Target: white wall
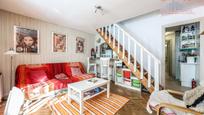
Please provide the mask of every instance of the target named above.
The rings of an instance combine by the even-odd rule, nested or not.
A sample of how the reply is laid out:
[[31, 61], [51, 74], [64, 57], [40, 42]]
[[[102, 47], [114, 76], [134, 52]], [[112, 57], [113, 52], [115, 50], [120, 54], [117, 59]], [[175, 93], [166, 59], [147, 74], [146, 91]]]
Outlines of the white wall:
[[[165, 41], [164, 31], [165, 33], [164, 27], [167, 27], [179, 25], [187, 23], [191, 23], [196, 21], [200, 21], [202, 19], [196, 19], [204, 16], [204, 11], [203, 13], [204, 7], [198, 7], [193, 9], [192, 10], [192, 14], [180, 14], [166, 15], [162, 15], [157, 11], [138, 17], [128, 20], [119, 23], [120, 27], [121, 26], [128, 32], [133, 36], [134, 36], [136, 40], [137, 40], [142, 44], [157, 57], [161, 60], [162, 68], [162, 77], [163, 78], [164, 78], [165, 72], [164, 67], [165, 69], [165, 44], [164, 39]], [[204, 64], [204, 57], [203, 60], [201, 55], [201, 64], [202, 66], [202, 61]], [[204, 77], [204, 72], [199, 76]], [[165, 81], [162, 79], [162, 83], [164, 86]], [[201, 54], [203, 50], [201, 46]], [[204, 43], [201, 43], [202, 46]], [[204, 67], [200, 66], [202, 67], [200, 68], [204, 68]], [[203, 40], [200, 41], [203, 42]]]
[[[7, 95], [9, 90], [10, 78], [10, 60], [9, 56], [2, 54], [6, 52], [9, 48], [14, 47], [14, 25], [31, 28], [36, 29], [38, 29], [40, 34], [40, 53], [38, 54], [24, 54], [16, 55], [14, 59], [14, 67], [15, 67], [20, 64], [28, 64], [41, 63], [58, 62], [62, 62], [79, 61], [85, 64], [86, 66], [87, 57], [90, 56], [90, 51], [94, 46], [94, 42], [95, 40], [94, 35], [90, 34], [80, 31], [69, 28], [56, 25], [42, 21], [35, 19], [19, 15], [4, 11], [0, 10], [0, 72], [2, 72], [4, 77], [4, 95]], [[52, 32], [57, 32], [67, 34], [68, 38], [68, 51], [65, 53], [52, 53]], [[85, 52], [83, 53], [75, 53], [76, 49], [76, 38], [77, 36], [85, 38]], [[13, 82], [14, 80], [14, 75], [13, 76]]]

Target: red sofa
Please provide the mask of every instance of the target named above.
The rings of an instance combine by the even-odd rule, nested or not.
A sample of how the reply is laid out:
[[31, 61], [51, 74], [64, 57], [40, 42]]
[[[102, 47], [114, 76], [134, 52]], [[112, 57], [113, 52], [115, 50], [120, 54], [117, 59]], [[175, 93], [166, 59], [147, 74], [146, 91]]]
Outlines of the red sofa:
[[[83, 66], [80, 62], [69, 62], [67, 63], [55, 63], [37, 64], [23, 65], [19, 65], [16, 70], [15, 86], [22, 88], [32, 84], [40, 83], [41, 82], [50, 83], [54, 84], [54, 90], [63, 89], [61, 88], [66, 88], [68, 83], [71, 83], [86, 79], [94, 77], [94, 75], [92, 74], [86, 74], [86, 73]], [[56, 78], [56, 75], [62, 74], [63, 73], [68, 78], [64, 79], [60, 79]], [[76, 72], [74, 76], [73, 74], [73, 68], [79, 68], [78, 70], [82, 71], [81, 72], [80, 74], [76, 75]]]

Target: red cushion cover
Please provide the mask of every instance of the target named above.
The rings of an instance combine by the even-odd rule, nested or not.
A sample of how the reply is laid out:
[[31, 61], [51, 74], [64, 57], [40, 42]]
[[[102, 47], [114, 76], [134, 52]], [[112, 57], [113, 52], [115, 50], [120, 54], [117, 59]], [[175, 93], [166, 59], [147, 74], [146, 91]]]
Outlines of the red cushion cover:
[[26, 69], [27, 71], [28, 78], [27, 76], [26, 81], [27, 84], [32, 84], [42, 82], [44, 82], [48, 80], [47, 75], [45, 71], [46, 70], [40, 69]]

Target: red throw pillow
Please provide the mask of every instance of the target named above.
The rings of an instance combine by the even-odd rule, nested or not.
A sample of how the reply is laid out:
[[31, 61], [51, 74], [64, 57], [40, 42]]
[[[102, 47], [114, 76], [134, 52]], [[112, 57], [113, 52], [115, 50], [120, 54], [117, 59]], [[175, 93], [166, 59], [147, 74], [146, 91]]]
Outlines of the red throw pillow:
[[30, 84], [39, 83], [40, 82], [44, 82], [48, 80], [46, 72], [43, 70], [30, 70], [28, 74], [27, 83]]
[[72, 76], [81, 75], [82, 75], [82, 73], [79, 67], [71, 67], [71, 70]]

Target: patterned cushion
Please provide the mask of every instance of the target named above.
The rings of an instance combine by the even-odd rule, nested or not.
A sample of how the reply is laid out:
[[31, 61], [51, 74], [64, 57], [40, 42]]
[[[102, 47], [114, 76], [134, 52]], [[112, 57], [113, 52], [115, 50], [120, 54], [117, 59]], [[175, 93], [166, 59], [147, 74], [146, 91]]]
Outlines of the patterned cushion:
[[80, 69], [81, 68], [76, 67], [72, 67], [71, 70], [72, 76], [81, 75], [82, 75], [82, 73]]

